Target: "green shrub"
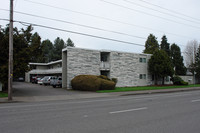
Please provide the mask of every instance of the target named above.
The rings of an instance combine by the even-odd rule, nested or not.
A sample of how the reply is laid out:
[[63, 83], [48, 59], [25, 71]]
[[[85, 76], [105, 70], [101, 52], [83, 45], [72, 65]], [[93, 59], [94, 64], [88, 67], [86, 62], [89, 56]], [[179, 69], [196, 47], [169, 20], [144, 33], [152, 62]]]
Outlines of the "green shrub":
[[90, 75], [79, 75], [72, 79], [71, 83], [72, 87], [72, 89], [76, 90], [89, 91], [106, 90], [111, 90], [115, 89], [115, 84], [116, 86], [115, 82], [111, 81], [110, 79], [105, 76], [101, 75], [100, 76]]
[[115, 82], [103, 79], [101, 79], [101, 85], [99, 89], [100, 90], [114, 90], [115, 88], [115, 84], [116, 86]]
[[101, 85], [100, 77], [99, 79], [97, 76], [91, 75], [79, 75], [72, 79], [71, 84], [73, 89], [76, 90], [91, 91], [95, 91], [99, 90], [99, 89]]
[[116, 85], [118, 81], [117, 78], [113, 78], [111, 79], [114, 83], [115, 82]]
[[176, 76], [172, 78], [173, 84], [176, 85], [188, 85], [188, 82], [183, 81], [183, 79], [178, 76]]
[[103, 75], [99, 75], [101, 76], [97, 76], [102, 79], [109, 80], [110, 82], [110, 80], [107, 76]]
[[188, 82], [182, 81], [181, 80], [181, 85], [188, 85]]

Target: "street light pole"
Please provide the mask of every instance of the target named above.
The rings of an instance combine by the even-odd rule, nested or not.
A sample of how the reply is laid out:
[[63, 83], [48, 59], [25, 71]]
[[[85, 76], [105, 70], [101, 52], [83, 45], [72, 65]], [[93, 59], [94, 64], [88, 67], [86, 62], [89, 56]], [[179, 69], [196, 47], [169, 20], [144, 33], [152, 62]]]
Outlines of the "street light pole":
[[8, 76], [8, 100], [11, 101], [12, 101], [12, 93], [13, 87], [12, 89], [13, 75], [13, 0], [10, 0], [10, 17], [9, 32], [9, 60], [8, 67], [9, 65]]

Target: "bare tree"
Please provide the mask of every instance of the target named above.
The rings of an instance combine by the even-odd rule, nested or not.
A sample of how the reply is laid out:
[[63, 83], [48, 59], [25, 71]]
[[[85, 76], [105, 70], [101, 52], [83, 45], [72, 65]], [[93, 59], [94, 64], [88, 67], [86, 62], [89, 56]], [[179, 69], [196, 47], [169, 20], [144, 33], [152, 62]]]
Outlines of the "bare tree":
[[191, 40], [193, 41], [189, 41], [187, 44], [184, 52], [185, 58], [186, 67], [188, 68], [193, 64], [195, 56], [196, 55], [200, 44], [199, 45], [197, 40]]

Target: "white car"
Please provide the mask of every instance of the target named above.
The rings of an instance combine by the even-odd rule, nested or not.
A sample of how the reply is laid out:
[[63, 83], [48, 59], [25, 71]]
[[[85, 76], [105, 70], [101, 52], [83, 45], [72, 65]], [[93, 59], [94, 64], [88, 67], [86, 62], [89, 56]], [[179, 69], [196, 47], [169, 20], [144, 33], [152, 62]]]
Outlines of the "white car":
[[55, 77], [56, 76], [45, 76], [43, 79], [43, 83], [46, 87], [46, 85], [50, 85], [50, 83], [51, 79]]
[[37, 81], [37, 82], [39, 85], [43, 85], [43, 78], [42, 78]]

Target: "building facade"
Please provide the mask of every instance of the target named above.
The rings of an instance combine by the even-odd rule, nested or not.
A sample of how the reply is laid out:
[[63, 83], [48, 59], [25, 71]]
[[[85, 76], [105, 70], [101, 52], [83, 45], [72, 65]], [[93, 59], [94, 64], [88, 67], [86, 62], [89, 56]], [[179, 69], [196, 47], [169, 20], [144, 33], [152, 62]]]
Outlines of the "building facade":
[[36, 76], [40, 77], [49, 76], [61, 76], [62, 74], [62, 60], [60, 60], [56, 61], [47, 63], [29, 63], [29, 65], [30, 69], [32, 70], [26, 73], [25, 74], [25, 80], [26, 82], [30, 82], [31, 77]]
[[152, 55], [148, 54], [140, 54], [124, 52], [115, 51], [101, 50], [96, 50], [77, 48], [72, 47], [68, 47], [62, 50], [62, 71], [63, 87], [66, 88], [71, 88], [71, 81], [75, 76], [80, 75], [105, 75], [109, 77], [110, 78], [117, 78], [118, 81], [116, 86], [120, 87], [131, 86], [142, 86], [151, 85], [152, 83], [152, 77], [148, 72], [148, 61]]

